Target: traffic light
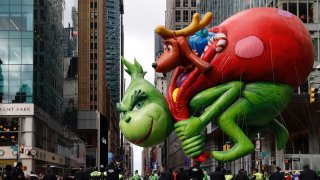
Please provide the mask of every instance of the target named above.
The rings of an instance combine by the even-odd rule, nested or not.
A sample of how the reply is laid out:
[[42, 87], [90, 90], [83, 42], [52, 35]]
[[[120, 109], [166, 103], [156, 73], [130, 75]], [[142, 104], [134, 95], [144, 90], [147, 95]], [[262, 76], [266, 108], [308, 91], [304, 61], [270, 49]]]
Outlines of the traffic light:
[[311, 104], [317, 102], [318, 100], [318, 94], [317, 91], [318, 93], [318, 88], [314, 87], [310, 87], [310, 102]]

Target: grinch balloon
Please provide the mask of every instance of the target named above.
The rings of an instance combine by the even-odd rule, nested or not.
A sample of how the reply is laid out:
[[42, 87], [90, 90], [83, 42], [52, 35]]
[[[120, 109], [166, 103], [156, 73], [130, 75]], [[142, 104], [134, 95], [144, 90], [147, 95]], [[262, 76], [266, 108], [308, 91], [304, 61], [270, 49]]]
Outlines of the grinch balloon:
[[[203, 162], [208, 154], [203, 151], [205, 145], [204, 136], [201, 132], [210, 122], [215, 123], [234, 143], [231, 149], [226, 151], [210, 151], [211, 156], [217, 160], [223, 162], [232, 161], [254, 152], [254, 146], [250, 139], [263, 130], [268, 129], [275, 135], [278, 150], [284, 147], [288, 139], [288, 130], [275, 119], [286, 107], [290, 100], [293, 90], [303, 83], [313, 67], [313, 47], [309, 32], [298, 18], [289, 12], [272, 8], [253, 8], [239, 13], [229, 18], [219, 25], [208, 30], [213, 35], [201, 53], [196, 52], [199, 48], [190, 48], [187, 37], [204, 28], [211, 21], [212, 17], [211, 13], [206, 14], [200, 22], [199, 14], [194, 15], [192, 23], [184, 29], [176, 31], [169, 30], [162, 26], [157, 28], [156, 32], [163, 37], [165, 44], [165, 51], [153, 65], [156, 71], [164, 73], [174, 70], [170, 83], [166, 99], [169, 106], [170, 112], [166, 111], [167, 121], [171, 121], [171, 115], [175, 123], [174, 128], [182, 143], [182, 148], [187, 155]], [[143, 113], [138, 120], [149, 122]], [[156, 114], [155, 110], [150, 114]], [[166, 109], [167, 105], [161, 107]], [[165, 138], [167, 134], [160, 137]], [[161, 141], [159, 137], [156, 142]], [[149, 102], [148, 98], [144, 99]]]
[[126, 139], [135, 144], [139, 146], [146, 147], [152, 146], [160, 143], [170, 134], [173, 129], [173, 121], [167, 104], [165, 99], [162, 94], [147, 81], [144, 78], [145, 73], [140, 65], [135, 59], [134, 64], [130, 63], [123, 58], [122, 59], [123, 64], [127, 67], [126, 71], [131, 77], [131, 82], [125, 94], [121, 103], [117, 104], [117, 111], [124, 113], [120, 122], [120, 128], [122, 132]]

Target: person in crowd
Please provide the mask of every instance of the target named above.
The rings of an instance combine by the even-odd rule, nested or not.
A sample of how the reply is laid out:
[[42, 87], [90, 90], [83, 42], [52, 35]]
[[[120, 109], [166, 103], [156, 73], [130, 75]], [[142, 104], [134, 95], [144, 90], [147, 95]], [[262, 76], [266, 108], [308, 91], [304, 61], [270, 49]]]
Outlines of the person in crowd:
[[225, 177], [222, 171], [221, 172], [221, 168], [222, 167], [218, 166], [214, 169], [216, 170], [210, 174], [210, 179], [213, 180], [225, 180]]
[[49, 168], [47, 174], [46, 173], [43, 179], [46, 180], [57, 180], [57, 178], [56, 174], [54, 174], [53, 168]]
[[176, 175], [177, 177], [177, 172], [176, 169], [173, 173], [174, 180], [177, 180]]
[[196, 161], [194, 161], [194, 165], [189, 169], [189, 178], [193, 180], [202, 180], [204, 176], [203, 171], [200, 167], [200, 163]]
[[111, 180], [115, 180], [119, 178], [119, 173], [113, 162], [110, 162], [110, 163], [107, 168], [106, 173], [106, 179]]
[[41, 172], [37, 175], [39, 180], [43, 180], [44, 176], [45, 175]]
[[26, 179], [25, 176], [23, 169], [23, 165], [22, 162], [17, 162], [17, 164], [14, 170], [13, 171], [13, 175], [16, 179], [20, 180], [24, 180]]
[[124, 180], [124, 177], [122, 173], [119, 173], [119, 180]]
[[93, 167], [93, 169], [91, 170], [93, 170], [90, 174], [90, 180], [101, 180], [102, 176], [102, 173], [99, 171], [97, 167]]
[[166, 173], [164, 171], [162, 172], [161, 172], [158, 180], [167, 180], [165, 179]]
[[203, 180], [208, 180], [208, 174], [206, 170], [204, 170], [203, 173], [204, 175]]
[[172, 169], [171, 168], [169, 169], [165, 172], [165, 180], [173, 180], [174, 179]]
[[316, 173], [313, 169], [312, 171], [307, 163], [306, 165], [303, 166], [303, 170], [300, 174], [300, 180], [317, 180], [317, 178], [318, 178]]
[[80, 166], [80, 168], [75, 174], [75, 179], [78, 180], [88, 180], [88, 174], [84, 171], [84, 167], [82, 166]]
[[32, 171], [30, 173], [29, 179], [32, 180], [38, 180], [39, 179], [37, 175]]
[[7, 164], [5, 168], [5, 170], [2, 175], [2, 180], [11, 180], [15, 179], [14, 175], [13, 174], [13, 167], [12, 166]]
[[156, 172], [156, 170], [153, 170], [151, 173], [151, 174], [148, 179], [151, 180], [158, 180], [159, 178]]
[[292, 176], [292, 180], [300, 180], [300, 172], [299, 171], [295, 171], [293, 175]]
[[141, 178], [138, 172], [138, 170], [135, 170], [135, 173], [133, 177], [132, 176], [132, 180], [141, 180]]
[[245, 170], [243, 169], [241, 169], [237, 172], [239, 173], [235, 176], [234, 180], [249, 180], [249, 178]]
[[225, 176], [225, 180], [232, 180], [233, 176], [233, 175], [231, 171], [232, 170], [227, 170]]
[[252, 173], [252, 177], [253, 175], [252, 180], [263, 180], [263, 174], [258, 171], [258, 169], [254, 168], [253, 167]]
[[267, 171], [263, 170], [262, 169], [263, 179], [265, 180], [269, 180], [269, 176]]
[[291, 180], [291, 174], [289, 172], [285, 172], [285, 180]]
[[269, 178], [269, 180], [285, 180], [284, 174], [281, 172], [280, 173], [281, 169], [278, 165], [276, 168], [276, 171], [271, 174]]
[[179, 172], [178, 172], [176, 177], [177, 179], [178, 180], [183, 180], [188, 179], [187, 175], [186, 174], [183, 170], [183, 168], [180, 168]]
[[71, 176], [71, 172], [67, 170], [63, 177], [63, 180], [71, 180], [72, 179]]

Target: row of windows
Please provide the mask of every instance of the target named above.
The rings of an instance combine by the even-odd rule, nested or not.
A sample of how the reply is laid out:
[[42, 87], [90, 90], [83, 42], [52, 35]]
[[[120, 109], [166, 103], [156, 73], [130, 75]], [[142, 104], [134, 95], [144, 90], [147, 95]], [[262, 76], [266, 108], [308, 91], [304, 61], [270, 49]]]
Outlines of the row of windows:
[[97, 43], [90, 43], [90, 49], [97, 49]]
[[93, 39], [97, 39], [97, 32], [91, 32], [90, 34], [90, 38]]
[[[196, 0], [191, 0], [190, 4], [189, 5], [189, 0], [182, 0], [182, 7], [187, 7], [191, 6], [192, 7], [196, 7]], [[175, 7], [181, 7], [181, 0], [176, 0], [175, 3]]]
[[97, 70], [97, 63], [91, 63], [90, 66], [90, 70]]
[[33, 38], [33, 32], [31, 31], [0, 31], [0, 38], [5, 38], [3, 39], [12, 38], [22, 39], [29, 38]]
[[90, 14], [90, 18], [97, 18], [97, 12], [91, 12]]
[[32, 17], [33, 19], [33, 13], [31, 12], [21, 12], [23, 13], [17, 12], [10, 12], [12, 13], [6, 12], [0, 12], [0, 22], [1, 26], [0, 27], [0, 31], [4, 31], [8, 30], [15, 31], [33, 31], [33, 22]]
[[[33, 2], [35, 2], [38, 0], [0, 0], [0, 6], [7, 4], [11, 4], [22, 5], [20, 4], [25, 5], [33, 5]], [[39, 0], [40, 3], [41, 1], [43, 5], [43, 1], [44, 0]]]
[[90, 8], [97, 8], [97, 2], [90, 2]]
[[90, 22], [90, 28], [92, 29], [96, 29], [97, 27], [97, 22]]
[[[46, 19], [45, 14], [43, 9], [37, 10], [39, 9], [35, 9], [34, 12], [34, 19], [37, 20], [38, 20], [38, 16], [39, 18], [40, 21], [45, 21]], [[39, 12], [39, 17], [38, 15]]]
[[97, 74], [90, 74], [90, 80], [97, 80]]
[[[181, 11], [183, 12], [183, 22], [191, 22], [191, 20], [194, 13], [195, 15], [196, 11], [197, 10], [191, 10], [190, 13], [190, 17], [189, 14], [189, 10], [185, 10]], [[175, 21], [177, 22], [181, 22], [181, 12], [180, 10], [176, 10], [175, 13]]]
[[32, 101], [32, 80], [27, 82], [25, 81], [23, 81], [23, 85], [21, 82], [21, 84], [16, 86], [4, 84], [3, 87], [1, 84], [0, 87], [0, 102], [3, 103], [25, 103], [23, 102], [31, 103]]
[[0, 39], [0, 45], [1, 43], [0, 50], [0, 57], [1, 61], [5, 64], [33, 64], [33, 46], [32, 44], [33, 40], [31, 39]]

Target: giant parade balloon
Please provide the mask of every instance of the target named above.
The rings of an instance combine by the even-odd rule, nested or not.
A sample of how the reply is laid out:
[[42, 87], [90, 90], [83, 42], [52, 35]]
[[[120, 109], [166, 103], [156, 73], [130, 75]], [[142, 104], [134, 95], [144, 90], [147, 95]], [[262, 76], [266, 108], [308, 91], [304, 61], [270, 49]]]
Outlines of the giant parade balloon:
[[[134, 110], [132, 103], [127, 99], [132, 99], [134, 86], [142, 87], [140, 84], [132, 85], [126, 93], [125, 97], [119, 106], [121, 111], [126, 108], [126, 114], [120, 122], [120, 127], [124, 134], [132, 142], [141, 142], [136, 139], [143, 139], [143, 146], [154, 144], [145, 136], [151, 137], [152, 133], [156, 132], [156, 128], [164, 128], [163, 134], [158, 137], [154, 136], [154, 142], [158, 143], [166, 138], [171, 130], [170, 123], [174, 123], [175, 131], [182, 142], [182, 147], [186, 155], [195, 158], [199, 161], [204, 161], [209, 154], [218, 161], [225, 162], [235, 160], [254, 152], [254, 146], [250, 139], [260, 131], [268, 129], [275, 135], [278, 150], [282, 149], [287, 142], [289, 135], [287, 129], [276, 119], [285, 108], [289, 102], [294, 90], [303, 83], [312, 69], [314, 53], [310, 35], [304, 24], [295, 15], [283, 10], [272, 8], [253, 8], [237, 13], [217, 26], [209, 28], [207, 33], [205, 27], [212, 21], [212, 14], [208, 13], [200, 20], [199, 14], [195, 14], [190, 25], [184, 29], [175, 31], [160, 26], [156, 28], [156, 32], [164, 39], [165, 47], [164, 52], [152, 65], [157, 72], [165, 73], [174, 70], [168, 89], [166, 99], [167, 103], [156, 101], [157, 107], [151, 111], [143, 111], [135, 112], [135, 117], [130, 117]], [[205, 152], [205, 136], [203, 131], [210, 122], [217, 125], [223, 133], [227, 135], [234, 144], [230, 150]], [[126, 132], [129, 128], [123, 125], [129, 119], [135, 119], [141, 127], [144, 121], [149, 126], [144, 125], [143, 133], [133, 132]], [[154, 116], [158, 111], [162, 113], [164, 125], [150, 129]], [[140, 102], [148, 104], [154, 101], [149, 92]], [[155, 91], [153, 86], [148, 85], [147, 89]], [[160, 98], [161, 94], [157, 93], [156, 99]], [[205, 40], [206, 45], [202, 46]], [[149, 118], [144, 118], [145, 114]]]

